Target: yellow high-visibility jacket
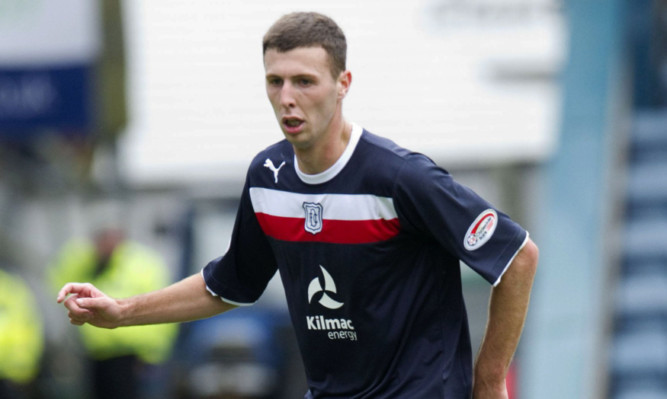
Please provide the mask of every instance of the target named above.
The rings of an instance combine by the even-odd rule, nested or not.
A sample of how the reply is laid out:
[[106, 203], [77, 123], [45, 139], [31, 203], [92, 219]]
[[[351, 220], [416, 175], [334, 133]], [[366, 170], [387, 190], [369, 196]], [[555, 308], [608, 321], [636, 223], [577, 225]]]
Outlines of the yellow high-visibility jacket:
[[[169, 270], [160, 257], [152, 251], [136, 243], [126, 241], [118, 246], [114, 251], [105, 270], [99, 274], [95, 275], [97, 261], [94, 244], [85, 240], [74, 240], [66, 245], [57, 258], [54, 265], [49, 270], [49, 279], [57, 291], [67, 282], [90, 282], [106, 294], [115, 298], [123, 298], [152, 291], [164, 287], [170, 283]], [[168, 359], [177, 333], [178, 324], [170, 324], [124, 327], [111, 330], [94, 327], [86, 324], [80, 327], [83, 344], [91, 357], [99, 360], [128, 355], [138, 355], [144, 362], [156, 364]]]
[[33, 294], [23, 279], [0, 269], [0, 379], [6, 379], [21, 384], [30, 382], [38, 374], [44, 343], [42, 318]]

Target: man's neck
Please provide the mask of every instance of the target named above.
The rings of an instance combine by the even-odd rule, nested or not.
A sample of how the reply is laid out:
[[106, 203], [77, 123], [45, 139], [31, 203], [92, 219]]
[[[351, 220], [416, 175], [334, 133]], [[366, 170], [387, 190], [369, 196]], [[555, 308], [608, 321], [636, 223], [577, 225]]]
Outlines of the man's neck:
[[347, 146], [351, 138], [352, 125], [341, 118], [336, 124], [331, 126], [331, 131], [320, 144], [304, 149], [294, 148], [298, 164], [299, 170], [304, 173], [309, 174], [317, 174], [325, 171], [335, 164], [337, 160], [341, 157]]

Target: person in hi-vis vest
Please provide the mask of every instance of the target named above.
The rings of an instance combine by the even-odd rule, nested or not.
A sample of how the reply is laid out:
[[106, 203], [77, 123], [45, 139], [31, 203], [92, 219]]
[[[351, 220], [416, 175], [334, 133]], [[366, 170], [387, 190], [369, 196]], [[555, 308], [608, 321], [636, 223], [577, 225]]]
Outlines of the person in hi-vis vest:
[[43, 324], [40, 312], [33, 294], [24, 280], [18, 275], [4, 270], [0, 264], [0, 320], [0, 398], [11, 399], [21, 399], [29, 397], [30, 385], [39, 373], [42, 355], [44, 347]]
[[[68, 281], [90, 282], [120, 296], [129, 296], [164, 287], [170, 283], [170, 273], [166, 264], [158, 254], [143, 246], [126, 238], [123, 229], [115, 225], [104, 224], [95, 231], [92, 240], [84, 239], [73, 239], [65, 245], [49, 270], [51, 284], [56, 290]], [[91, 374], [95, 399], [116, 398], [131, 399], [139, 396], [138, 373], [142, 364], [159, 364], [168, 359], [177, 334], [178, 324], [162, 324], [147, 326], [137, 326], [125, 329], [105, 330], [87, 326], [80, 329], [83, 344], [92, 363]]]

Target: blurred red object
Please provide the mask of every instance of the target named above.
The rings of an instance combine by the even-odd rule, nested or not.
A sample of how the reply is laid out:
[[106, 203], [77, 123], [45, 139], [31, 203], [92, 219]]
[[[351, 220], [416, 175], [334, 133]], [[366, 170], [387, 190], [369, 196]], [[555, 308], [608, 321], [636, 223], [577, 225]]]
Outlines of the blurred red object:
[[516, 362], [513, 361], [510, 366], [506, 379], [506, 383], [508, 394], [509, 399], [518, 399], [518, 392], [517, 371], [517, 367]]

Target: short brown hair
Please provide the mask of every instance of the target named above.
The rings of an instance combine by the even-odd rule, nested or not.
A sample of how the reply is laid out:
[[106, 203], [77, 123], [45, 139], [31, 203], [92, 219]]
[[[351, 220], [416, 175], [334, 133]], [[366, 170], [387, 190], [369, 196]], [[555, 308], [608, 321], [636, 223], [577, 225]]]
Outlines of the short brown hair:
[[338, 25], [330, 17], [314, 12], [296, 12], [285, 15], [276, 21], [269, 29], [263, 39], [263, 55], [270, 49], [274, 49], [280, 52], [286, 52], [301, 47], [322, 47], [329, 56], [332, 76], [336, 79], [340, 73], [346, 70], [346, 57], [347, 47], [345, 35]]

